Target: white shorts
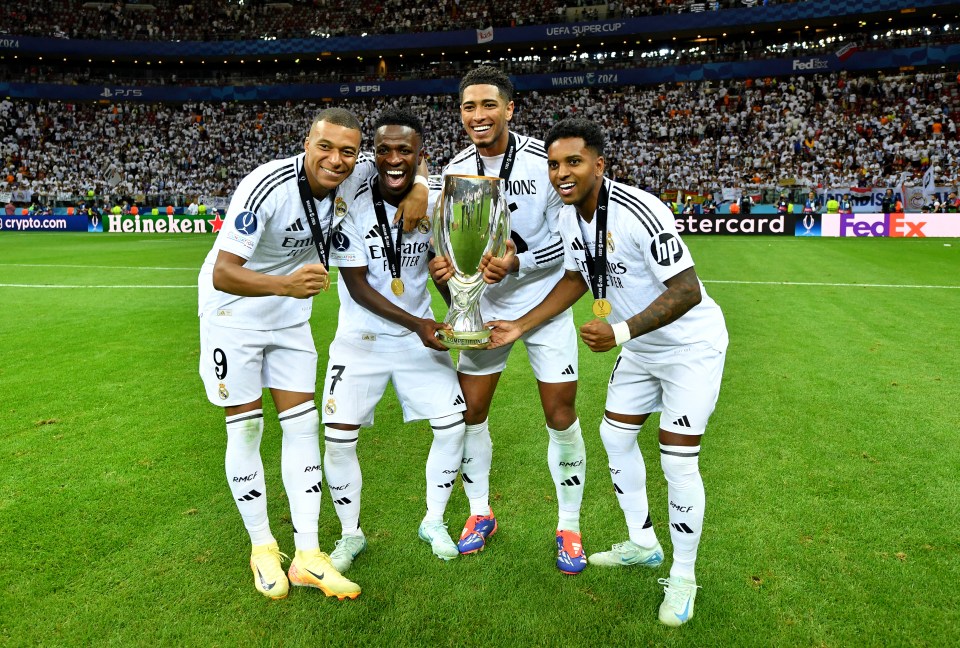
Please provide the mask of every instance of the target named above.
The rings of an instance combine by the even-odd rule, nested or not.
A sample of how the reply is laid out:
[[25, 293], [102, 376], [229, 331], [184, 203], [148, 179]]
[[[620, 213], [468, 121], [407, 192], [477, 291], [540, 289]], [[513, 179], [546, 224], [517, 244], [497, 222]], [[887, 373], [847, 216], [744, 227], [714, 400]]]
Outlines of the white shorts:
[[702, 435], [719, 396], [725, 357], [725, 353], [705, 344], [682, 347], [656, 355], [652, 362], [650, 354], [641, 355], [626, 349], [622, 349], [612, 370], [607, 392], [606, 410], [613, 413], [637, 415], [661, 411], [660, 428], [667, 431], [688, 435]]
[[[572, 310], [568, 309], [523, 335], [520, 339], [524, 344], [534, 375], [539, 382], [550, 383], [559, 383], [576, 381], [578, 377], [578, 341], [576, 329], [574, 325]], [[488, 375], [503, 372], [513, 344], [490, 350], [465, 350], [460, 352], [458, 371], [470, 375]]]
[[357, 424], [367, 427], [374, 424], [374, 409], [383, 396], [387, 383], [392, 382], [403, 412], [405, 422], [437, 418], [464, 411], [466, 406], [449, 353], [420, 346], [385, 352], [382, 346], [363, 346], [340, 339], [334, 339], [329, 348], [329, 359], [323, 390], [318, 401], [321, 405], [323, 423]]
[[201, 318], [200, 327], [200, 356], [199, 369], [208, 398], [213, 404], [224, 407], [241, 405], [261, 399], [263, 388], [273, 388], [293, 392], [314, 393], [316, 388], [317, 354], [310, 327], [308, 322], [282, 329], [264, 331], [222, 327]]

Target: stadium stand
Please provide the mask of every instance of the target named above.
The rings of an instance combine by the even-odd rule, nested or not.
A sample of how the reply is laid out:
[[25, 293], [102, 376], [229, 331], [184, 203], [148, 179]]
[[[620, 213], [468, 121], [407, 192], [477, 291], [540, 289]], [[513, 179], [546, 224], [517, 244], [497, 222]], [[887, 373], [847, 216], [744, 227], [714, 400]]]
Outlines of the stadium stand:
[[[125, 48], [166, 44], [172, 39], [220, 41], [213, 51], [238, 39], [280, 39], [476, 29], [651, 16], [644, 24], [670, 13], [670, 25], [696, 19], [695, 13], [717, 11], [709, 28], [605, 42], [602, 38], [558, 38], [512, 51], [508, 43], [447, 54], [437, 47], [405, 60], [399, 51], [366, 52], [361, 38], [351, 54], [299, 58], [295, 49], [262, 62], [226, 56], [207, 65], [199, 56], [173, 66], [126, 57], [52, 57], [37, 49], [37, 38], [21, 51], [15, 38], [6, 39], [0, 65], [4, 88], [23, 83], [28, 89], [0, 102], [0, 193], [28, 192], [44, 203], [69, 204], [91, 195], [114, 204], [126, 199], [155, 204], [185, 204], [197, 196], [226, 196], [259, 161], [296, 153], [304, 125], [321, 106], [344, 105], [359, 112], [368, 128], [384, 105], [405, 104], [417, 111], [429, 126], [426, 148], [435, 171], [465, 144], [453, 95], [422, 90], [413, 97], [374, 91], [380, 97], [360, 98], [343, 84], [446, 79], [443, 92], [452, 92], [461, 73], [482, 61], [492, 62], [518, 78], [571, 73], [564, 90], [525, 90], [517, 94], [516, 129], [540, 135], [561, 116], [584, 115], [604, 123], [610, 142], [610, 173], [656, 192], [669, 188], [701, 193], [735, 187], [771, 203], [782, 187], [882, 187], [918, 184], [923, 180], [954, 189], [960, 180], [956, 47], [960, 15], [943, 17], [941, 3], [924, 12], [893, 12], [887, 0], [859, 3], [886, 9], [871, 16], [851, 11], [860, 0], [841, 2], [839, 25], [823, 15], [812, 27], [805, 22], [739, 26], [731, 16], [762, 11], [766, 5], [784, 4], [769, 11], [802, 12], [800, 4], [759, 0], [691, 1], [624, 1], [597, 4], [536, 0], [523, 6], [435, 2], [332, 0], [239, 3], [216, 0], [97, 3], [69, 0], [0, 5], [0, 32], [58, 38], [120, 41]], [[886, 54], [897, 48], [919, 52], [930, 60], [915, 68], [909, 53], [889, 60], [884, 70], [765, 75], [750, 78], [683, 76], [682, 66], [715, 65], [721, 70], [740, 64], [824, 56], [833, 62], [843, 46]], [[334, 96], [313, 94], [310, 101], [246, 101], [116, 101], [116, 96], [170, 96], [170, 88], [203, 88], [203, 98], [232, 87], [278, 89], [307, 84], [332, 84]], [[605, 71], [673, 70], [670, 82], [637, 85], [633, 76], [612, 86], [577, 80]], [[932, 65], [935, 56], [953, 56], [948, 65]], [[93, 91], [86, 102], [76, 99], [83, 88]], [[57, 94], [35, 93], [42, 87], [58, 88]]]
[[[380, 0], [371, 4], [357, 0], [334, 0], [231, 3], [224, 0], [194, 0], [189, 5], [165, 0], [146, 2], [85, 2], [81, 0], [41, 0], [23, 4], [5, 3], [0, 9], [0, 33], [82, 39], [119, 40], [193, 40], [199, 41], [328, 37], [351, 35], [446, 31], [632, 17], [736, 8], [760, 7], [775, 3], [771, 0], [657, 1], [627, 0], [607, 3], [566, 3], [553, 0], [535, 0], [520, 7], [513, 3], [462, 3], [452, 0], [424, 3], [412, 3], [401, 0]], [[777, 4], [785, 4], [790, 0], [778, 0]]]
[[[580, 89], [554, 93], [528, 93], [517, 97], [516, 127], [524, 133], [544, 133], [557, 119], [574, 114], [602, 122], [610, 140], [610, 167], [612, 174], [656, 191], [668, 185], [702, 193], [730, 186], [772, 191], [786, 181], [801, 186], [893, 186], [903, 179], [918, 183], [926, 166], [933, 163], [937, 186], [956, 186], [960, 180], [960, 141], [956, 132], [960, 103], [956, 80], [945, 73], [919, 73], [907, 75], [817, 75], [775, 79], [677, 84], [660, 88]], [[49, 202], [94, 191], [99, 196], [121, 196], [163, 203], [198, 195], [228, 195], [239, 180], [260, 161], [295, 153], [305, 124], [321, 106], [307, 103], [280, 104], [204, 103], [177, 105], [124, 103], [105, 104], [11, 101], [0, 101], [0, 134], [4, 164], [0, 190], [29, 189]], [[429, 126], [426, 147], [435, 171], [465, 144], [453, 95], [337, 101], [363, 117], [367, 131], [381, 108], [395, 103], [411, 106]]]

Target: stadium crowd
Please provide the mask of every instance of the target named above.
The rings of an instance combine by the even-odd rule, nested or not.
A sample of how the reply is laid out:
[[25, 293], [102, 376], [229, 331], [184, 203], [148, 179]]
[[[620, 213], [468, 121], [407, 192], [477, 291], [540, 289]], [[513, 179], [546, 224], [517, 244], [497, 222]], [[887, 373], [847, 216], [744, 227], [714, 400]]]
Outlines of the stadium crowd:
[[[181, 86], [268, 85], [279, 83], [328, 83], [457, 78], [477, 64], [475, 57], [433, 56], [429, 58], [338, 57], [334, 60], [327, 58], [316, 61], [304, 57], [303, 63], [284, 60], [276, 63], [237, 65], [228, 68], [210, 65], [177, 65], [119, 64], [100, 62], [84, 65], [36, 61], [25, 65], [19, 60], [10, 63], [0, 62], [0, 75], [8, 82], [80, 85], [177, 85]], [[881, 30], [850, 32], [801, 40], [794, 34], [777, 37], [741, 36], [702, 42], [675, 44], [668, 48], [660, 44], [600, 48], [592, 51], [586, 47], [567, 54], [541, 52], [501, 53], [492, 63], [512, 75], [597, 71], [808, 56], [831, 55], [844, 45], [851, 44], [862, 51], [933, 45], [942, 46], [960, 42], [960, 26], [946, 25], [941, 29], [917, 28], [885, 28]]]
[[[560, 0], [535, 0], [520, 5], [513, 3], [463, 3], [453, 0], [425, 3], [411, 3], [400, 0], [378, 0], [370, 4], [359, 0], [288, 0], [284, 2], [257, 1], [240, 4], [223, 0], [195, 0], [189, 4], [165, 0], [145, 2], [86, 2], [82, 0], [35, 0], [28, 3], [3, 3], [0, 7], [0, 33], [61, 38], [108, 40], [236, 40], [270, 38], [280, 39], [457, 30], [544, 24], [673, 13], [764, 6], [775, 0], [613, 0], [608, 3], [564, 2]], [[776, 0], [781, 4], [796, 0]]]
[[[670, 187], [696, 192], [716, 191], [722, 187], [769, 188], [792, 182], [799, 186], [893, 186], [905, 179], [918, 184], [927, 166], [933, 164], [937, 186], [956, 186], [960, 180], [960, 141], [957, 130], [960, 102], [955, 72], [893, 76], [832, 74], [773, 79], [678, 84], [656, 88], [625, 87], [522, 94], [516, 97], [515, 129], [541, 135], [562, 116], [585, 116], [604, 125], [609, 143], [609, 170], [614, 176], [656, 191]], [[164, 196], [229, 195], [241, 178], [262, 161], [298, 153], [304, 125], [320, 107], [307, 103], [270, 104], [210, 103], [174, 105], [129, 103], [95, 104], [14, 101], [0, 100], [0, 151], [4, 163], [0, 191], [28, 190], [51, 199], [94, 191], [101, 196]], [[419, 114], [428, 128], [426, 144], [432, 172], [437, 172], [465, 144], [455, 96], [422, 96], [338, 102], [361, 115], [367, 136], [378, 111], [388, 105], [406, 105]]]

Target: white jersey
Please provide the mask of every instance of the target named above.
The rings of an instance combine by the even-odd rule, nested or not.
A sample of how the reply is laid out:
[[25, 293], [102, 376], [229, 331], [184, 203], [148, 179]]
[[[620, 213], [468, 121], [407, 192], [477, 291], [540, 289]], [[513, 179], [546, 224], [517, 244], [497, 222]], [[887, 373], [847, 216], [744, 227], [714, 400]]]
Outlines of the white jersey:
[[[379, 180], [374, 176], [362, 183], [356, 192], [349, 213], [334, 233], [331, 244], [331, 264], [340, 267], [367, 267], [366, 279], [372, 288], [398, 307], [417, 317], [433, 319], [430, 294], [427, 287], [431, 232], [425, 221], [411, 232], [403, 232], [400, 246], [401, 254], [400, 277], [404, 285], [404, 292], [398, 296], [393, 293], [391, 287], [392, 277], [372, 195], [372, 187]], [[337, 282], [340, 305], [336, 338], [382, 345], [387, 350], [423, 345], [418, 336], [403, 326], [377, 315], [355, 302], [343, 280]], [[397, 208], [384, 201], [385, 215], [388, 223], [393, 223]], [[391, 225], [389, 235], [396, 246], [399, 224]], [[439, 191], [431, 190], [428, 204], [432, 206], [439, 195]]]
[[[547, 156], [542, 141], [513, 133], [516, 140], [515, 158], [509, 178], [504, 185], [511, 219], [511, 237], [516, 245], [520, 264], [519, 272], [485, 288], [480, 303], [481, 312], [485, 319], [514, 319], [526, 313], [543, 300], [562, 275], [562, 248], [557, 225], [557, 213], [563, 204], [548, 178]], [[445, 168], [443, 174], [499, 176], [504, 156], [483, 159], [484, 171], [478, 170], [476, 146], [472, 145], [455, 156]]]
[[[299, 193], [297, 175], [303, 169], [304, 153], [290, 158], [272, 161], [260, 166], [242, 180], [232, 198], [222, 227], [201, 268], [198, 280], [199, 315], [218, 325], [234, 328], [261, 330], [274, 330], [299, 324], [308, 320], [312, 311], [312, 298], [301, 299], [281, 296], [245, 297], [216, 290], [213, 285], [213, 269], [220, 249], [246, 259], [245, 268], [268, 275], [288, 275], [307, 264], [319, 263], [319, 258]], [[372, 173], [376, 172], [371, 158], [364, 154], [359, 157], [353, 173], [333, 192], [322, 200], [315, 200], [322, 231], [329, 232], [346, 213], [359, 184]]]
[[[661, 201], [644, 191], [604, 178], [609, 194], [607, 233], [607, 279], [606, 298], [611, 302], [612, 312], [609, 318], [611, 324], [626, 320], [644, 309], [666, 290], [665, 281], [694, 265], [689, 250], [677, 233], [673, 214]], [[700, 283], [702, 301], [674, 322], [624, 343], [625, 348], [641, 354], [651, 354], [704, 341], [720, 351], [726, 350], [728, 339], [722, 312]], [[589, 287], [590, 282], [585, 249], [595, 256], [596, 218], [588, 224], [580, 218], [573, 205], [565, 205], [560, 212], [560, 232], [563, 239], [565, 269], [580, 272]]]

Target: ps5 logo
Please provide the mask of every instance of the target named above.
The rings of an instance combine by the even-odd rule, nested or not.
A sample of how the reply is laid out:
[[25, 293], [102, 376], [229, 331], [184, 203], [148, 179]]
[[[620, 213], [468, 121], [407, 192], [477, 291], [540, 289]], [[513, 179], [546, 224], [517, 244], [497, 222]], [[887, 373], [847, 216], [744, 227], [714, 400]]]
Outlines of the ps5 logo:
[[140, 97], [143, 95], [143, 91], [139, 89], [129, 89], [117, 88], [113, 89], [105, 87], [99, 96], [106, 98], [115, 97]]

